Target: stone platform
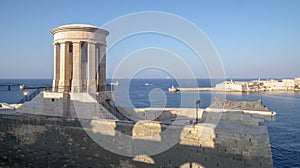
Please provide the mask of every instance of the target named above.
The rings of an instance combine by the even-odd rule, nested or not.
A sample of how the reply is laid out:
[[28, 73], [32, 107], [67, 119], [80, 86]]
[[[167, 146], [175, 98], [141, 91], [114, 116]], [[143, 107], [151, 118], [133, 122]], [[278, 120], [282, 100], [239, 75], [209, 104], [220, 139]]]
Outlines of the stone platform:
[[[100, 95], [85, 93], [52, 93], [42, 92], [30, 102], [26, 103], [18, 109], [15, 115], [0, 115], [0, 167], [7, 167], [100, 167], [196, 167], [273, 167], [272, 156], [267, 128], [259, 123], [272, 119], [267, 115], [253, 114], [246, 111], [232, 108], [228, 110], [215, 108], [224, 101], [217, 100], [209, 109], [199, 109], [198, 113], [199, 123], [195, 123], [196, 114], [194, 108], [172, 108], [158, 109], [152, 108], [138, 109], [114, 108], [113, 102], [109, 102], [111, 98], [108, 93]], [[168, 146], [163, 152], [151, 153], [150, 151], [157, 151]], [[121, 135], [126, 135], [126, 139], [120, 140]], [[99, 143], [108, 142], [109, 147]], [[122, 155], [115, 152], [122, 150]], [[231, 104], [228, 108], [236, 106]], [[122, 113], [120, 117], [116, 112]], [[94, 141], [96, 136], [99, 141]], [[119, 119], [123, 117], [128, 120]]]

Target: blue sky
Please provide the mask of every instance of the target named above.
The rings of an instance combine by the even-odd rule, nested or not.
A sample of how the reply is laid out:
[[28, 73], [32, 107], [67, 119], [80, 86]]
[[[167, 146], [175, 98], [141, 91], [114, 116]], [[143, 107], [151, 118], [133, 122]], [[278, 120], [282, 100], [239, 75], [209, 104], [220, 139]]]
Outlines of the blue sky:
[[[295, 77], [300, 76], [300, 70], [299, 66], [300, 60], [300, 1], [294, 0], [247, 0], [205, 1], [197, 0], [185, 1], [181, 0], [145, 1], [141, 0], [121, 1], [79, 1], [73, 0], [53, 1], [20, 1], [1, 1], [0, 12], [1, 27], [0, 36], [0, 78], [52, 78], [53, 72], [53, 53], [52, 42], [53, 38], [50, 30], [58, 26], [73, 23], [82, 23], [94, 25], [100, 27], [113, 19], [133, 12], [152, 11], [168, 12], [182, 17], [190, 21], [203, 30], [217, 50], [222, 60], [227, 77], [234, 78], [244, 77], [249, 78], [259, 78]], [[129, 40], [130, 49], [124, 49], [125, 45], [120, 44], [119, 49], [128, 53], [140, 47], [155, 46], [155, 42], [161, 40], [163, 44], [171, 39], [146, 35], [141, 38], [146, 39], [144, 45], [134, 43], [141, 41], [138, 36]], [[203, 64], [186, 61], [198, 77], [207, 77]], [[108, 78], [112, 75], [117, 61], [121, 59], [122, 55], [114, 57], [112, 52], [108, 57]], [[190, 52], [186, 50], [185, 60], [193, 60]], [[183, 53], [179, 46], [176, 51]], [[145, 73], [144, 77], [153, 75]], [[161, 45], [167, 48], [169, 46]]]

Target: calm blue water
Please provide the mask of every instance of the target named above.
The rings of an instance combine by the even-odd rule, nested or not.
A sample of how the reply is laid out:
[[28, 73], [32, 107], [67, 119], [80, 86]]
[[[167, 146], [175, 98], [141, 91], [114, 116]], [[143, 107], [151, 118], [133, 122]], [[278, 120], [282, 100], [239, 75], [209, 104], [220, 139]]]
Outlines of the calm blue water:
[[[282, 93], [274, 93], [260, 92], [262, 93], [238, 94], [230, 94], [226, 95], [228, 99], [245, 100], [253, 100], [262, 99], [263, 103], [272, 110], [277, 112], [276, 121], [269, 121], [264, 123], [268, 128], [270, 139], [274, 165], [274, 167], [300, 167], [300, 92]], [[210, 103], [213, 96], [211, 93], [207, 92], [195, 93], [197, 92], [175, 93], [169, 93], [168, 89], [171, 85], [183, 87], [194, 87], [193, 80], [184, 80], [184, 81], [169, 79], [134, 79], [129, 82], [129, 87], [124, 86], [127, 81], [123, 79], [119, 80], [120, 86], [115, 88], [116, 94], [116, 99], [120, 105], [128, 106], [131, 101], [134, 107], [158, 107], [162, 106], [171, 107], [195, 107], [195, 102], [197, 99], [201, 99], [201, 107], [207, 107]], [[5, 87], [0, 87], [0, 102], [16, 103], [23, 98], [23, 91], [18, 90], [18, 87], [13, 87], [11, 91], [7, 91]], [[0, 84], [7, 83], [21, 83], [29, 86], [52, 85], [52, 80], [48, 79], [39, 79], [31, 80], [27, 79], [13, 80], [0, 80]], [[221, 81], [213, 81], [212, 85], [209, 79], [200, 79], [196, 81], [198, 86], [203, 87], [208, 87]], [[31, 94], [34, 90], [28, 90]], [[186, 101], [182, 102], [183, 97]], [[219, 94], [218, 94], [216, 96], [224, 96]]]
[[25, 91], [31, 93], [35, 91], [35, 90], [32, 89], [20, 91], [19, 86], [12, 86], [10, 91], [8, 91], [6, 86], [1, 86], [1, 84], [23, 84], [26, 86], [33, 86], [52, 85], [52, 80], [50, 79], [0, 79], [0, 102], [3, 102], [10, 103], [10, 104], [19, 102], [23, 97], [24, 96], [23, 94]]

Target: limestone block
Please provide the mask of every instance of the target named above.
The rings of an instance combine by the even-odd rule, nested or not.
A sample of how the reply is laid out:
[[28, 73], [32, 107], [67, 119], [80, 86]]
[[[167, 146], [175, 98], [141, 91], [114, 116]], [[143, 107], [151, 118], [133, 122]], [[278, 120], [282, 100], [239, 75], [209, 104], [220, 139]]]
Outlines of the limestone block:
[[160, 132], [161, 134], [161, 127], [159, 122], [149, 121], [140, 121], [135, 123], [133, 128], [132, 131], [132, 137], [135, 139], [144, 139], [156, 141], [160, 141], [161, 139]]
[[114, 136], [115, 135], [115, 131], [116, 125], [115, 121], [99, 120], [92, 120], [91, 123], [91, 131], [94, 133], [98, 133], [106, 135]]
[[186, 163], [180, 166], [180, 168], [206, 168], [204, 166], [198, 163], [193, 162], [191, 163]]
[[154, 164], [155, 163], [154, 160], [150, 157], [146, 155], [140, 155], [136, 156], [131, 160], [136, 161], [150, 164]]

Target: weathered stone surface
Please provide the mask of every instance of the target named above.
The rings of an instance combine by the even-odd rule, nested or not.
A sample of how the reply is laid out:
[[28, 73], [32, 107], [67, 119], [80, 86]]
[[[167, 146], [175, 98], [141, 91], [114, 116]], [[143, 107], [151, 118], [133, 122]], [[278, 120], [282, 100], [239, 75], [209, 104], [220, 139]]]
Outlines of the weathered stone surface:
[[135, 123], [133, 128], [132, 131], [132, 137], [135, 139], [145, 139], [153, 141], [160, 141], [161, 139], [160, 134], [162, 130], [161, 131], [161, 126], [159, 122], [149, 121], [140, 121]]
[[[217, 127], [209, 138], [199, 141], [204, 124], [200, 124], [187, 126], [170, 126], [155, 122], [146, 122], [137, 124], [133, 122], [107, 121], [103, 120], [89, 119], [80, 121], [92, 126], [84, 129], [78, 119], [70, 119], [58, 117], [26, 115], [28, 116], [16, 115], [0, 115], [0, 166], [5, 167], [110, 167], [202, 167], [272, 167], [272, 159], [266, 127], [262, 126], [243, 124], [234, 122], [239, 125], [230, 124], [225, 121], [220, 121], [221, 125]], [[158, 127], [162, 131], [168, 129], [178, 129], [186, 133], [184, 137], [173, 137], [180, 139], [179, 143], [162, 153], [151, 156], [141, 154], [135, 157], [127, 157], [116, 154], [106, 150], [93, 141], [85, 131], [87, 130], [114, 139], [114, 134], [110, 134], [112, 130], [121, 132], [133, 136], [135, 124], [138, 129], [135, 135], [152, 135], [158, 132]], [[112, 127], [107, 130], [107, 134], [103, 133], [101, 127]], [[123, 144], [128, 148], [135, 146], [132, 144]], [[145, 139], [134, 139], [142, 143]], [[160, 143], [160, 141], [152, 141], [156, 143]], [[148, 130], [151, 128], [156, 128], [153, 130]], [[236, 129], [237, 125], [240, 129]]]
[[208, 107], [212, 108], [227, 109], [244, 110], [261, 111], [270, 111], [267, 107], [263, 105], [261, 100], [255, 101], [238, 101], [223, 99], [216, 97], [214, 97], [212, 104]]

